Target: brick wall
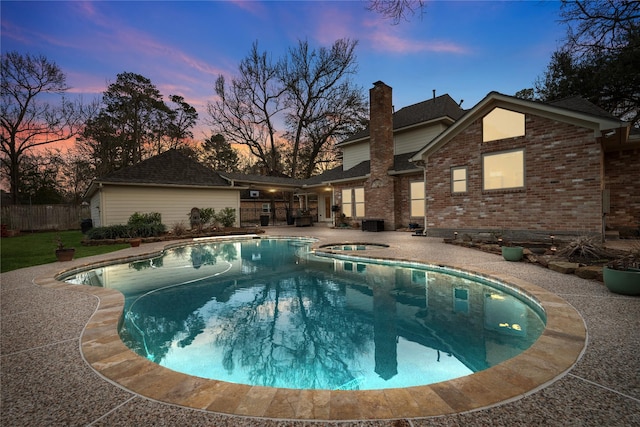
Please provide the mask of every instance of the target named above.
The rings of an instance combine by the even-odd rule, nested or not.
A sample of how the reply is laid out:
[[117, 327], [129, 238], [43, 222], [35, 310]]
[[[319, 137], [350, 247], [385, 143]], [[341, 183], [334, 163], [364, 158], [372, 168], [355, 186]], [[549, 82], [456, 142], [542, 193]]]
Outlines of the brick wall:
[[423, 173], [419, 172], [400, 176], [397, 179], [396, 191], [395, 195], [396, 201], [396, 228], [404, 227], [408, 227], [409, 223], [416, 223], [423, 227], [424, 223], [424, 217], [411, 217], [411, 208], [410, 204], [411, 200], [410, 189], [410, 183], [417, 181], [423, 182]]
[[[441, 231], [472, 229], [489, 231], [518, 230], [540, 236], [552, 233], [567, 232], [573, 234], [596, 234], [602, 232], [601, 161], [601, 148], [593, 135], [593, 131], [538, 116], [526, 115], [526, 136], [482, 143], [482, 119], [475, 121], [428, 159], [427, 178], [428, 228], [435, 236]], [[482, 191], [482, 153], [490, 153], [515, 148], [525, 148], [525, 189]], [[452, 194], [450, 170], [452, 166], [467, 166], [467, 192], [463, 194]]]
[[605, 188], [610, 189], [610, 212], [607, 216], [606, 221], [607, 228], [622, 231], [630, 231], [632, 235], [640, 230], [640, 149], [608, 152], [604, 155], [605, 174]]

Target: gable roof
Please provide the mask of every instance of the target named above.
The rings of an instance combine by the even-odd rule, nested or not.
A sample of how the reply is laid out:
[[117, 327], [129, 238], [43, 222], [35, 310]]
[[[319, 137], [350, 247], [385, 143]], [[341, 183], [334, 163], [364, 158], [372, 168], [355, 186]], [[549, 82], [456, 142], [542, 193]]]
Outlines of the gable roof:
[[[403, 108], [393, 114], [393, 128], [394, 132], [407, 128], [436, 120], [446, 120], [452, 123], [464, 115], [465, 111], [447, 94], [439, 96]], [[341, 145], [370, 137], [370, 133], [369, 126], [367, 128], [350, 136], [346, 139], [337, 145]]]
[[159, 185], [174, 186], [199, 187], [231, 188], [231, 183], [216, 172], [174, 149], [171, 149], [134, 165], [117, 170], [94, 180], [85, 193], [85, 197], [91, 196], [100, 184], [140, 185], [161, 186]]
[[593, 129], [595, 135], [599, 136], [605, 130], [617, 129], [626, 124], [583, 98], [573, 97], [549, 103], [528, 100], [506, 95], [496, 92], [491, 92], [470, 110], [459, 120], [440, 134], [414, 155], [409, 161], [413, 162], [421, 160], [423, 156], [430, 154], [438, 149], [467, 127], [471, 123], [490, 112], [494, 108], [499, 107], [519, 112], [538, 115], [565, 122], [571, 123], [577, 126]]

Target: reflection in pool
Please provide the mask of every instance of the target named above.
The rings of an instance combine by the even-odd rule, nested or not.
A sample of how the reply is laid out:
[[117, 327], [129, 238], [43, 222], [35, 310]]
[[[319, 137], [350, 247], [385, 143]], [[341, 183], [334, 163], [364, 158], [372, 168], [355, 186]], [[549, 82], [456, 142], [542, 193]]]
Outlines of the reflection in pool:
[[311, 240], [255, 239], [231, 242], [215, 242], [169, 249], [160, 257], [81, 272], [66, 281], [119, 289], [125, 296], [124, 317], [120, 333], [124, 342], [137, 353], [165, 367], [191, 375], [237, 383], [287, 388], [316, 389], [379, 389], [429, 384], [462, 376], [493, 366], [525, 350], [539, 337], [545, 324], [531, 302], [526, 303], [499, 289], [441, 268], [416, 265], [367, 262], [351, 257], [320, 257], [310, 253]]

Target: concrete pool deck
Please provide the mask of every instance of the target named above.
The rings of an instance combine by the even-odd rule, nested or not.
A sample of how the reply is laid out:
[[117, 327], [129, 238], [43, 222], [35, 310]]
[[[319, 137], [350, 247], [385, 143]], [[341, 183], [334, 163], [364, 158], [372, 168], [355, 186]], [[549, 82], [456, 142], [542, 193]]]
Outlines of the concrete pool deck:
[[[52, 279], [60, 271], [90, 263], [160, 251], [167, 243], [148, 244], [100, 256], [18, 270], [0, 275], [1, 305], [1, 425], [144, 425], [299, 426], [320, 423], [367, 426], [398, 425], [640, 425], [640, 298], [613, 295], [600, 283], [560, 274], [526, 263], [508, 263], [498, 256], [445, 244], [439, 239], [416, 237], [401, 232], [365, 233], [355, 230], [335, 230], [318, 226], [312, 228], [268, 227], [266, 235], [305, 236], [320, 238], [319, 244], [353, 242], [386, 243], [391, 248], [371, 251], [372, 255], [463, 267], [514, 282], [548, 303], [545, 308], [560, 307], [571, 321], [565, 322], [559, 314], [560, 323], [547, 325], [550, 333], [526, 357], [526, 364], [513, 359], [502, 364], [493, 376], [482, 373], [427, 388], [378, 391], [357, 397], [359, 392], [337, 392], [281, 391], [277, 389], [231, 385], [167, 373], [141, 358], [127, 360], [130, 356], [113, 331], [112, 321], [120, 315], [123, 299], [108, 289], [96, 288], [80, 291]], [[585, 335], [579, 325], [586, 325], [586, 347], [582, 353]]]

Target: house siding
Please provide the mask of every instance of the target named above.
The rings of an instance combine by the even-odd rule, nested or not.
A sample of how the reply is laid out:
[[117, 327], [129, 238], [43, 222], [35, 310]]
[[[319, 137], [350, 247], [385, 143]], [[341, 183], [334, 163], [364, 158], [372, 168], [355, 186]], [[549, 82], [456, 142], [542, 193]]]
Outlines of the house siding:
[[618, 230], [624, 235], [633, 236], [640, 232], [640, 191], [638, 191], [640, 180], [640, 149], [633, 150], [605, 152], [604, 164], [606, 178], [605, 187], [610, 190], [610, 211], [606, 218], [606, 224], [607, 228]]
[[396, 133], [394, 136], [395, 146], [395, 154], [413, 153], [421, 149], [435, 138], [439, 134], [447, 128], [441, 124], [431, 126], [418, 128], [400, 133]]
[[[447, 235], [453, 230], [472, 229], [493, 232], [510, 230], [535, 237], [541, 237], [550, 234], [597, 234], [602, 232], [602, 150], [592, 130], [533, 115], [526, 115], [526, 136], [482, 143], [482, 119], [476, 120], [439, 150], [428, 158], [426, 180], [428, 227], [431, 235]], [[482, 154], [507, 150], [525, 148], [525, 185], [524, 189], [483, 191], [482, 174]], [[463, 194], [452, 194], [450, 170], [454, 166], [467, 166], [467, 192]]]
[[102, 224], [104, 226], [119, 224], [126, 224], [130, 216], [136, 212], [146, 213], [153, 212], [159, 212], [162, 216], [162, 222], [170, 229], [174, 224], [182, 222], [189, 227], [189, 219], [188, 215], [193, 207], [204, 208], [214, 208], [216, 212], [227, 207], [236, 209], [236, 225], [238, 224], [240, 209], [240, 198], [238, 190], [221, 190], [201, 188], [177, 188], [138, 186], [117, 186], [105, 184], [101, 190], [102, 206], [107, 206], [107, 210], [101, 212]]
[[343, 148], [343, 170], [348, 170], [362, 162], [370, 160], [369, 141], [365, 141], [359, 143], [351, 144]]

